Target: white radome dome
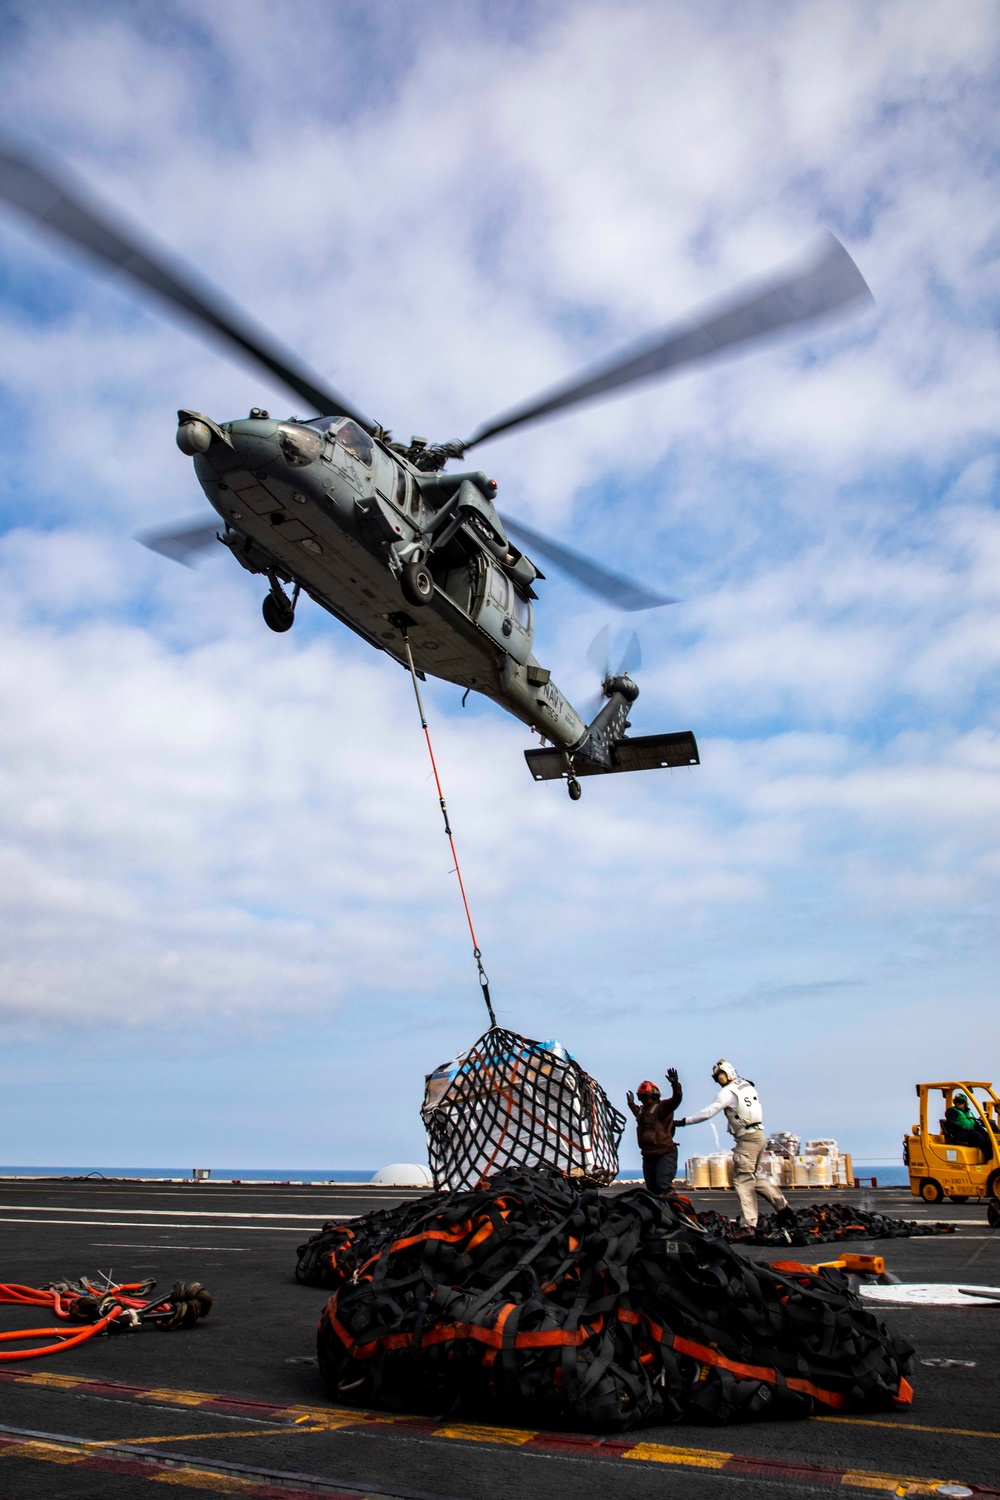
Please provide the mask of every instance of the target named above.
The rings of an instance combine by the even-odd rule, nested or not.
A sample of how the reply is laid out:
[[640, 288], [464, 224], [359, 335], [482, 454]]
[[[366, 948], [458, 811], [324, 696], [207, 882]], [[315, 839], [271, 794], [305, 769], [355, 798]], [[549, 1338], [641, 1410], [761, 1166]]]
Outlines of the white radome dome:
[[375, 1173], [371, 1180], [371, 1185], [384, 1185], [429, 1188], [433, 1187], [433, 1181], [428, 1167], [420, 1164], [394, 1163], [384, 1167]]

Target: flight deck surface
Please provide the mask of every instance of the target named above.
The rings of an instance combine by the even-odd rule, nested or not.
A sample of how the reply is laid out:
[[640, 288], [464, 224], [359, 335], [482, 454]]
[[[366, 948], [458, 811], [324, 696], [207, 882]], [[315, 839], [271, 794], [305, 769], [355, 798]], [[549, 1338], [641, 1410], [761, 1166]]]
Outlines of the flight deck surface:
[[[933, 1494], [941, 1482], [1000, 1497], [1000, 1303], [884, 1309], [885, 1321], [916, 1345], [913, 1407], [898, 1412], [716, 1427], [689, 1424], [643, 1428], [621, 1435], [556, 1434], [349, 1409], [331, 1402], [313, 1361], [315, 1328], [325, 1293], [294, 1282], [295, 1250], [325, 1219], [366, 1213], [420, 1195], [414, 1190], [357, 1186], [0, 1179], [1, 1281], [33, 1284], [102, 1271], [124, 1281], [153, 1276], [165, 1291], [175, 1279], [204, 1281], [216, 1299], [212, 1313], [194, 1329], [163, 1333], [151, 1328], [87, 1343], [52, 1357], [0, 1362], [0, 1500], [24, 1496], [146, 1500], [165, 1482], [175, 1495], [209, 1493], [289, 1500], [300, 1494], [543, 1500], [658, 1500], [842, 1493]], [[1000, 1231], [989, 1228], [982, 1203], [927, 1208], [900, 1188], [865, 1193], [866, 1205], [897, 1217], [952, 1220], [956, 1235], [850, 1244], [850, 1250], [878, 1252], [904, 1281], [1000, 1285]], [[36, 1310], [7, 1307], [0, 1318], [4, 1330], [51, 1322]], [[736, 1212], [732, 1194], [695, 1193], [696, 1205]], [[754, 1259], [781, 1259], [782, 1251], [749, 1248]], [[925, 1365], [924, 1360], [973, 1361], [974, 1365]]]

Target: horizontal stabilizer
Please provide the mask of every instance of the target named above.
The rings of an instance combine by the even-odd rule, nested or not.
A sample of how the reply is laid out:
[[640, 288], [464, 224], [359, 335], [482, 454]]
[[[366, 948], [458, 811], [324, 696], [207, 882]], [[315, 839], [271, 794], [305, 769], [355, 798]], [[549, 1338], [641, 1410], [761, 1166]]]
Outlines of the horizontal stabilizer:
[[622, 738], [613, 746], [612, 765], [608, 767], [580, 758], [575, 758], [571, 774], [565, 752], [557, 748], [530, 749], [524, 752], [529, 769], [536, 781], [560, 779], [572, 774], [577, 777], [671, 767], [698, 765], [700, 761], [696, 739], [691, 731]]

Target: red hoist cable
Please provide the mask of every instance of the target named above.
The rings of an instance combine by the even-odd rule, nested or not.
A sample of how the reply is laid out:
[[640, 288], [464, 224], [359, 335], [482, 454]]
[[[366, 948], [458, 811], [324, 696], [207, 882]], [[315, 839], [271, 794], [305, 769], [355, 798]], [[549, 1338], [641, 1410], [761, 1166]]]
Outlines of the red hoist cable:
[[407, 634], [403, 631], [403, 640], [421, 722], [428, 750], [446, 833], [449, 842], [460, 892], [473, 946], [473, 955], [477, 965], [480, 986], [492, 1028], [497, 1024], [491, 1001], [488, 978], [483, 965], [481, 952], [476, 935], [449, 819], [445, 800], [427, 723], [412, 654]]

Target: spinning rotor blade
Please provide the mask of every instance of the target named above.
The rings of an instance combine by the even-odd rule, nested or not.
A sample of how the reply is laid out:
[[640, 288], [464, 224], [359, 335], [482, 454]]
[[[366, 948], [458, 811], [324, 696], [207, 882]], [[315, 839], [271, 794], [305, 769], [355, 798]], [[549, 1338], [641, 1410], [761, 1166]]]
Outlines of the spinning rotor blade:
[[173, 526], [166, 528], [157, 528], [139, 533], [136, 539], [151, 550], [189, 567], [194, 567], [194, 557], [216, 541], [220, 525], [220, 521], [208, 522], [201, 517], [182, 526]]
[[586, 656], [588, 663], [603, 682], [608, 676], [632, 675], [640, 669], [642, 660], [641, 645], [637, 632], [633, 630], [622, 652], [620, 661], [617, 668], [613, 668], [611, 651], [612, 639], [610, 625], [605, 624], [596, 634], [587, 650]]
[[642, 659], [640, 640], [637, 632], [633, 631], [625, 645], [617, 668], [612, 666], [612, 635], [610, 626], [606, 623], [597, 633], [591, 642], [586, 654], [587, 661], [600, 682], [600, 690], [589, 698], [580, 710], [587, 722], [592, 722], [606, 701], [604, 683], [610, 677], [625, 675], [633, 676], [640, 668]]
[[480, 427], [468, 441], [467, 448], [558, 411], [598, 397], [640, 380], [649, 380], [734, 347], [827, 315], [854, 302], [874, 303], [871, 293], [850, 255], [832, 234], [824, 235], [819, 254], [780, 277], [747, 288], [727, 302], [707, 311], [690, 323], [660, 335], [582, 377], [555, 388]]
[[586, 660], [595, 673], [602, 682], [610, 673], [611, 649], [611, 634], [610, 625], [606, 623], [595, 635], [586, 652]]
[[563, 545], [548, 538], [508, 515], [502, 514], [500, 518], [505, 528], [517, 538], [524, 540], [531, 550], [546, 558], [574, 578], [588, 590], [606, 599], [623, 611], [638, 611], [675, 603], [676, 599], [658, 594], [633, 581], [611, 572]]
[[632, 676], [641, 669], [642, 661], [641, 643], [637, 632], [633, 630], [624, 648], [618, 670], [616, 675], [627, 675]]
[[324, 416], [349, 416], [371, 432], [373, 426], [340, 396], [319, 384], [312, 376], [226, 304], [220, 295], [210, 288], [199, 289], [194, 275], [172, 260], [168, 252], [144, 246], [138, 233], [117, 224], [112, 213], [89, 203], [27, 157], [0, 142], [0, 196], [37, 224], [50, 230], [156, 293], [161, 299], [263, 366]]

